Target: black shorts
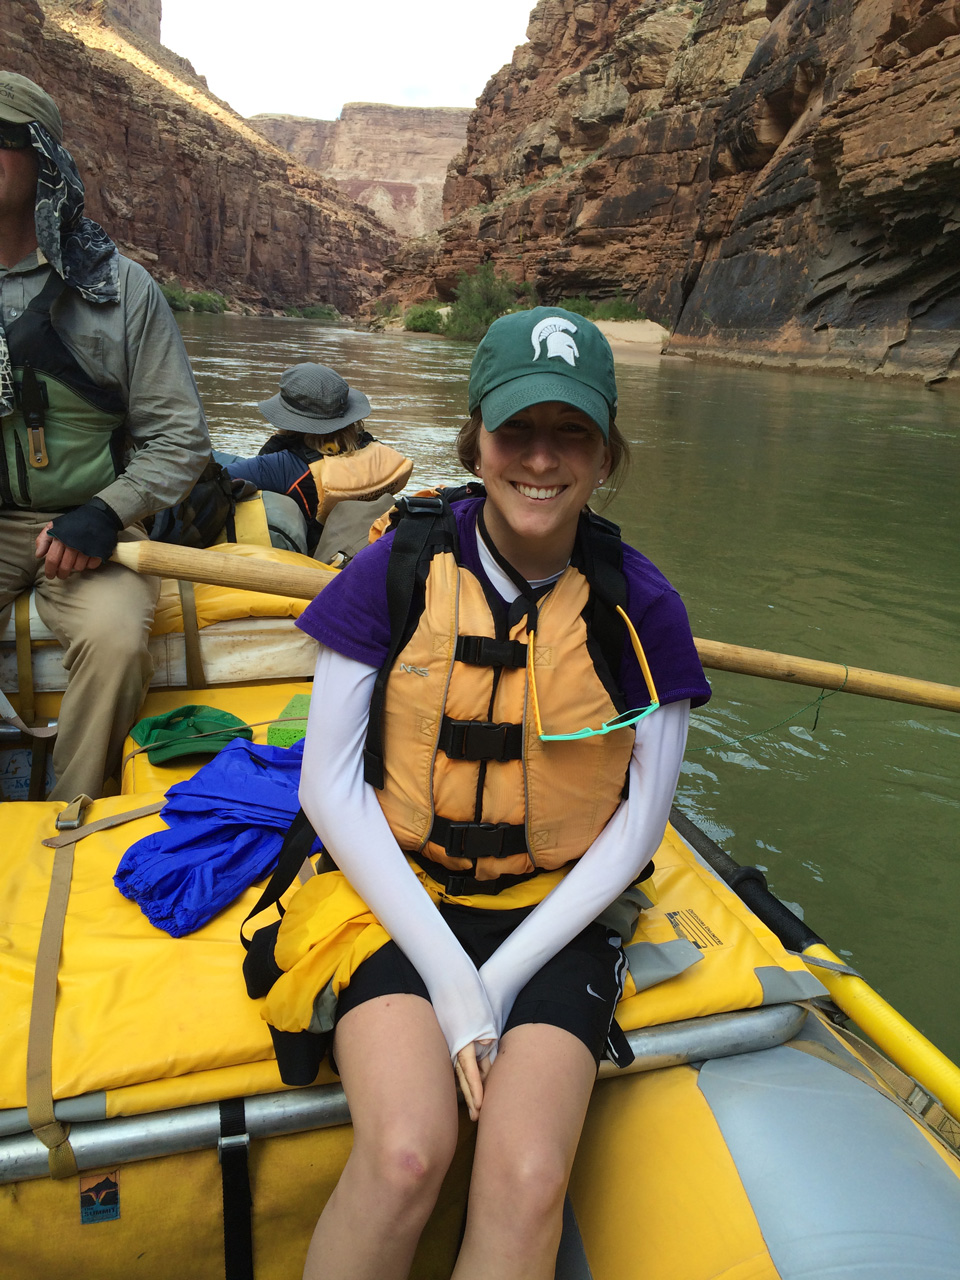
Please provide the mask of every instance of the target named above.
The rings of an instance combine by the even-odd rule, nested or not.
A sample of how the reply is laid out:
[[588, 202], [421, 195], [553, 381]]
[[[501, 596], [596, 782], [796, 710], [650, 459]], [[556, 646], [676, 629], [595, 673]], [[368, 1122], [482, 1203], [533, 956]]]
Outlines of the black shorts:
[[[565, 1029], [586, 1045], [597, 1063], [606, 1055], [616, 1007], [621, 994], [626, 968], [620, 937], [605, 927], [593, 922], [547, 962], [519, 992], [502, 1033], [522, 1024], [543, 1023]], [[337, 1020], [353, 1008], [373, 998], [393, 994], [414, 994], [430, 1000], [421, 976], [399, 947], [391, 940], [359, 966], [338, 998]], [[473, 908], [443, 902], [437, 908], [478, 969], [534, 908], [507, 910]]]

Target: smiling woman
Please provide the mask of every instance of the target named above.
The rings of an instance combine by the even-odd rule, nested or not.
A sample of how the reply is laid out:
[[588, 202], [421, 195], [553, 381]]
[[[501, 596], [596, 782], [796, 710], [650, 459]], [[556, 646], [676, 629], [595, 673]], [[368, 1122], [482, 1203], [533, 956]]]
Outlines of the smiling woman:
[[[285, 1083], [308, 1083], [332, 1043], [354, 1124], [353, 1152], [313, 1234], [306, 1277], [404, 1277], [457, 1145], [456, 1080], [479, 1127], [466, 1226], [455, 1275], [461, 1280], [494, 1274], [506, 1280], [546, 1280], [554, 1275], [565, 1191], [600, 1058], [632, 1059], [613, 1016], [626, 971], [622, 936], [634, 932], [637, 892], [662, 837], [682, 760], [690, 707], [709, 698], [682, 603], [665, 578], [586, 505], [626, 452], [614, 425], [618, 394], [609, 344], [590, 321], [559, 309], [538, 308], [495, 320], [475, 354], [458, 452], [480, 484], [408, 501], [393, 531], [357, 555], [302, 615], [298, 624], [321, 643], [301, 775], [302, 808], [338, 867], [298, 888], [277, 931], [247, 965], [248, 990], [263, 997]], [[343, 955], [345, 887], [381, 930], [364, 954]], [[331, 964], [351, 971], [337, 993], [332, 1035], [315, 1031], [316, 980]]]
[[537, 581], [563, 571], [572, 554], [579, 514], [596, 489], [603, 485], [611, 466], [611, 454], [597, 425], [581, 411], [560, 402], [547, 402], [520, 411], [493, 432], [480, 432], [476, 473], [484, 483], [488, 499], [485, 510], [485, 524], [495, 544], [526, 580]]

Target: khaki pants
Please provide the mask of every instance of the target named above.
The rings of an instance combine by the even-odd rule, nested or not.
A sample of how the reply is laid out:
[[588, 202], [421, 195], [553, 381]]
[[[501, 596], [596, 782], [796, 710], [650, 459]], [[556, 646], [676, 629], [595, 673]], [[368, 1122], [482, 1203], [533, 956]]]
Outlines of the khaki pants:
[[[35, 587], [38, 614], [64, 647], [63, 665], [69, 676], [62, 702], [52, 761], [57, 780], [50, 799], [69, 800], [83, 792], [95, 798], [101, 794], [105, 778], [118, 771], [124, 738], [137, 717], [153, 671], [148, 645], [160, 580], [141, 576], [117, 564], [106, 563], [63, 580], [44, 578], [43, 561], [36, 560], [35, 541], [40, 530], [55, 515], [6, 509], [0, 512], [0, 609], [7, 607], [22, 591]], [[123, 542], [147, 537], [141, 526], [135, 526], [120, 534]]]

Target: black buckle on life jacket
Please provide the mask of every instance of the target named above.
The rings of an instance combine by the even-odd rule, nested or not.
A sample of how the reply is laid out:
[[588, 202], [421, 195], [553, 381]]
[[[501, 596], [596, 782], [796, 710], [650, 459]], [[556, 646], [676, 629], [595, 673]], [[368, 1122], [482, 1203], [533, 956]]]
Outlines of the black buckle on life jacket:
[[476, 861], [482, 857], [505, 858], [526, 852], [526, 833], [523, 824], [454, 822], [438, 816], [434, 820], [429, 839], [442, 847], [448, 856]]
[[459, 759], [471, 761], [499, 761], [518, 760], [522, 758], [523, 738], [523, 726], [519, 724], [470, 721], [459, 721], [443, 717], [438, 745], [450, 759]]
[[493, 667], [524, 668], [527, 662], [527, 646], [515, 640], [499, 640], [492, 637], [463, 635], [457, 638], [455, 653], [456, 660], [472, 665]]
[[400, 498], [397, 503], [398, 510], [405, 514], [439, 516], [443, 514], [444, 504], [442, 497], [438, 495], [413, 495]]

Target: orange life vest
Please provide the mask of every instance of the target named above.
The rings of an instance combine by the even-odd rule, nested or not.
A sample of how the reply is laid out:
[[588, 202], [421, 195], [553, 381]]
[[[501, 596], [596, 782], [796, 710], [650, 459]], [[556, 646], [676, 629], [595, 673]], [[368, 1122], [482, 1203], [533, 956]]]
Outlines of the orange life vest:
[[336, 503], [347, 499], [371, 501], [387, 493], [397, 493], [407, 484], [413, 468], [413, 462], [391, 447], [378, 441], [374, 441], [357, 450], [335, 454], [327, 454], [308, 464], [317, 489], [317, 506], [312, 518], [323, 525]]
[[[527, 674], [527, 613], [498, 636], [496, 620], [478, 579], [447, 550], [432, 555], [426, 580], [423, 610], [412, 634], [399, 652], [386, 679], [382, 713], [382, 786], [378, 791], [381, 806], [402, 850], [480, 882], [557, 869], [580, 857], [604, 827], [621, 799], [635, 735], [633, 727], [574, 741], [541, 741], [533, 721]], [[590, 652], [584, 611], [592, 590], [582, 570], [570, 565], [538, 604], [534, 653], [535, 677], [544, 731], [562, 733], [598, 726], [619, 714], [610, 692], [610, 672], [601, 678]]]

